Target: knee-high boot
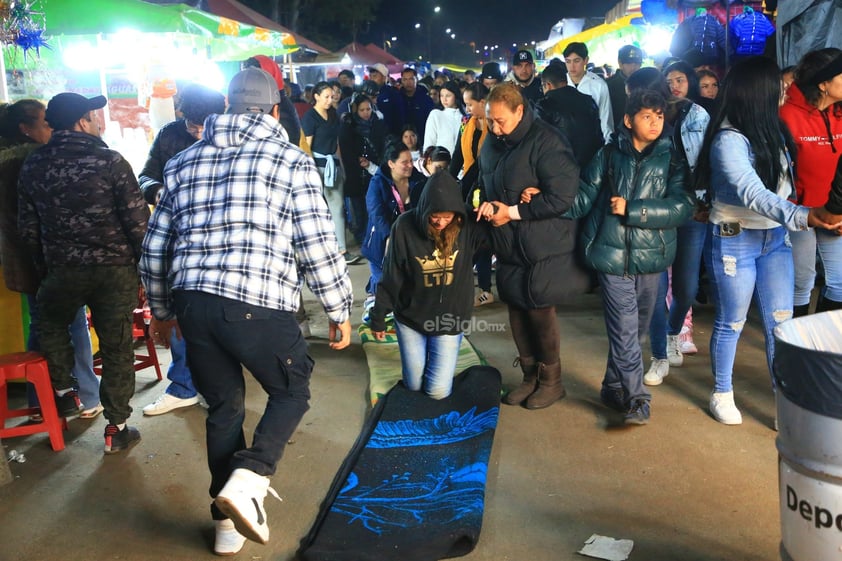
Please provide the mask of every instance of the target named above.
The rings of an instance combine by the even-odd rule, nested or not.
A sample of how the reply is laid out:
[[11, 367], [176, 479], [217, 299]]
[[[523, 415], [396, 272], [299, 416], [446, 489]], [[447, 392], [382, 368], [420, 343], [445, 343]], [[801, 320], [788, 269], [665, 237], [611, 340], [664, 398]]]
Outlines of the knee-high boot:
[[538, 409], [547, 407], [556, 401], [566, 396], [566, 392], [561, 380], [561, 370], [560, 361], [558, 360], [552, 364], [538, 363], [538, 389], [527, 398], [526, 404], [526, 408], [531, 409]]
[[825, 297], [821, 297], [817, 304], [816, 313], [837, 310], [842, 309], [842, 302], [831, 300]]
[[502, 402], [508, 405], [519, 405], [533, 393], [537, 387], [538, 381], [538, 366], [533, 357], [517, 357], [515, 364], [519, 363], [523, 374], [523, 380], [519, 386], [507, 394], [502, 398]]

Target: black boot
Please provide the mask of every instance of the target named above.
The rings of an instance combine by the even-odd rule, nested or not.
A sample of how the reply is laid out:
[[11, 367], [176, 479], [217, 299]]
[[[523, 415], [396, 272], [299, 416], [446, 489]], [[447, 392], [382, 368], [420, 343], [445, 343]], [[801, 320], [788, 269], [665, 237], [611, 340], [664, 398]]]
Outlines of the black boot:
[[519, 363], [524, 377], [520, 386], [511, 391], [503, 397], [502, 402], [508, 405], [519, 405], [533, 393], [537, 387], [538, 381], [538, 366], [533, 357], [518, 357], [513, 365], [514, 366]]
[[821, 297], [818, 302], [816, 310], [816, 313], [837, 310], [842, 309], [842, 302], [834, 301], [829, 299], [825, 297]]
[[561, 380], [561, 373], [560, 360], [553, 364], [538, 363], [538, 389], [527, 398], [526, 405], [526, 409], [538, 409], [547, 407], [565, 396], [566, 392]]
[[794, 306], [793, 311], [793, 318], [801, 317], [809, 315], [809, 303], [804, 305], [798, 305]]

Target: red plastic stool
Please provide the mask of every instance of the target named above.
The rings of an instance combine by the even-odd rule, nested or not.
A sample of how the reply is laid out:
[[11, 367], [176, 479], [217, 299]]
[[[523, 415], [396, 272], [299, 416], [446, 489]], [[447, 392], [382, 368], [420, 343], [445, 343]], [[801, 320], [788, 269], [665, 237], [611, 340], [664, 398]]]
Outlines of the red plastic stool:
[[[33, 352], [25, 352], [4, 355], [0, 356], [0, 438], [7, 438], [48, 432], [53, 451], [62, 451], [65, 447], [63, 432], [67, 427], [66, 419], [59, 417], [55, 404], [55, 400], [46, 360], [41, 354]], [[40, 407], [9, 410], [8, 406], [7, 393], [7, 383], [12, 380], [29, 382], [35, 387]], [[43, 422], [20, 425], [10, 428], [5, 428], [5, 420], [13, 418], [26, 416], [40, 413]]]
[[[149, 321], [151, 318], [151, 314], [147, 308], [138, 308], [133, 311], [133, 317], [132, 334], [134, 339], [144, 339], [148, 354], [145, 355], [135, 352], [135, 359], [134, 368], [135, 372], [154, 366], [159, 382], [163, 377], [154, 342], [148, 331]], [[102, 369], [102, 362], [101, 358], [95, 358], [94, 363], [94, 371], [97, 375], [101, 375]]]

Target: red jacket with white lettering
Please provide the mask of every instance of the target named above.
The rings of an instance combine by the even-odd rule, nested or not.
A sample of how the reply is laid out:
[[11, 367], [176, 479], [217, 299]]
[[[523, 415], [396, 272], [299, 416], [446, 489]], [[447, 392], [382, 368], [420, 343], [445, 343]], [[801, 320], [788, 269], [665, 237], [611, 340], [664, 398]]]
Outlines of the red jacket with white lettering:
[[787, 99], [780, 111], [780, 115], [792, 134], [797, 147], [796, 166], [796, 187], [798, 202], [809, 207], [823, 206], [827, 201], [836, 166], [842, 152], [842, 109], [832, 106], [822, 112], [807, 101], [794, 82], [787, 91]]

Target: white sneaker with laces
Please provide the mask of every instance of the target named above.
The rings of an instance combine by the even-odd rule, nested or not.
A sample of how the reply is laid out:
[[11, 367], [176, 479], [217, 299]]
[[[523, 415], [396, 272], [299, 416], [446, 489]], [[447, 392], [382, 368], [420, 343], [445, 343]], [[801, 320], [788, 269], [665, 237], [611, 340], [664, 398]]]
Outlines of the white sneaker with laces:
[[222, 556], [227, 556], [234, 555], [242, 549], [247, 539], [238, 532], [232, 520], [227, 519], [215, 521], [215, 533], [214, 554]]
[[644, 376], [643, 380], [644, 384], [652, 386], [659, 385], [663, 382], [663, 379], [669, 374], [670, 362], [666, 359], [652, 359], [651, 365], [648, 371]]
[[679, 336], [679, 350], [684, 355], [692, 355], [698, 353], [698, 349], [693, 340], [693, 333], [687, 326], [683, 326]]
[[738, 425], [742, 423], [742, 419], [741, 414], [735, 404], [733, 391], [728, 392], [713, 392], [711, 395], [709, 408], [712, 415], [720, 423], [728, 425]]
[[179, 408], [192, 406], [200, 402], [198, 395], [188, 398], [179, 398], [165, 392], [161, 395], [153, 402], [145, 406], [142, 411], [145, 416], [152, 416], [164, 414]]
[[683, 362], [683, 356], [680, 349], [679, 340], [679, 335], [667, 335], [667, 357], [670, 366], [682, 366]]
[[269, 486], [269, 478], [258, 474], [248, 469], [240, 468], [234, 470], [223, 488], [215, 498], [214, 503], [220, 511], [231, 519], [237, 531], [248, 539], [264, 544], [268, 543], [269, 529], [266, 514], [263, 504], [267, 491], [280, 501], [281, 497]]

